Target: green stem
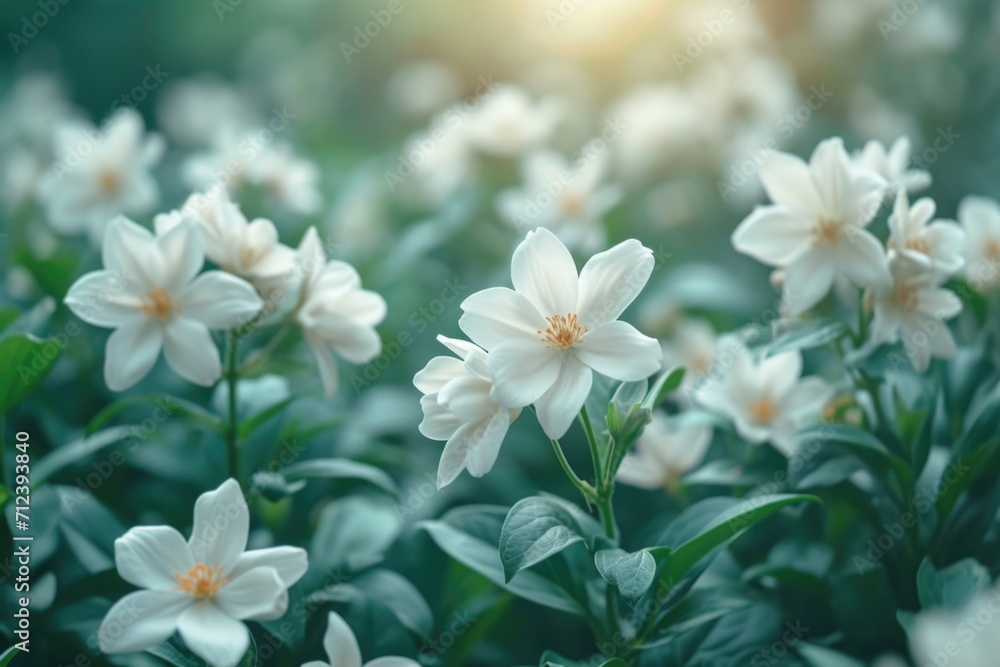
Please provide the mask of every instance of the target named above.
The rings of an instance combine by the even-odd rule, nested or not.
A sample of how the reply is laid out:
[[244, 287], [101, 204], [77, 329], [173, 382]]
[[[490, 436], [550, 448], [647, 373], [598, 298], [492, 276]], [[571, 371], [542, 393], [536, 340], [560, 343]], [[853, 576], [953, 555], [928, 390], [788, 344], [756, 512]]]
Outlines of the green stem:
[[239, 375], [238, 358], [238, 337], [233, 329], [226, 333], [226, 356], [224, 372], [228, 390], [228, 420], [226, 430], [226, 441], [229, 476], [237, 480], [242, 484], [240, 472], [241, 464], [240, 458], [241, 456], [239, 438], [237, 412], [237, 388]]
[[291, 319], [287, 319], [280, 328], [266, 345], [253, 353], [239, 370], [239, 376], [244, 377], [254, 371], [266, 362], [292, 329]]
[[579, 478], [573, 470], [565, 456], [558, 439], [550, 439], [552, 445], [561, 466], [567, 476], [573, 484], [584, 496], [588, 504], [596, 501], [596, 492], [594, 488], [586, 482]]

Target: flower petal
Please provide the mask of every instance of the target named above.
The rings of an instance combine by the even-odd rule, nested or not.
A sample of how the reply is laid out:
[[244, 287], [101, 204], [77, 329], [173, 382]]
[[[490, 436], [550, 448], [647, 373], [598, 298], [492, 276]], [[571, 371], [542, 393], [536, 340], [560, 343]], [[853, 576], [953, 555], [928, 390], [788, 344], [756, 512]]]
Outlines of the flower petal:
[[239, 620], [273, 620], [282, 616], [287, 609], [288, 601], [287, 588], [274, 567], [255, 567], [237, 576], [231, 578], [217, 593], [213, 601], [222, 613], [231, 618]]
[[127, 290], [127, 285], [111, 271], [103, 270], [88, 273], [77, 279], [69, 289], [63, 303], [78, 317], [88, 323], [96, 326], [114, 328], [130, 323], [143, 316], [140, 310], [143, 302]]
[[115, 562], [118, 573], [124, 580], [140, 588], [167, 591], [176, 591], [177, 583], [174, 574], [186, 574], [195, 563], [194, 557], [182, 535], [174, 528], [167, 526], [139, 526], [131, 529], [123, 536], [115, 540]]
[[180, 291], [192, 281], [204, 264], [204, 251], [200, 233], [193, 223], [185, 220], [157, 238], [157, 244], [164, 259], [165, 281], [163, 286], [172, 293]]
[[465, 299], [461, 305], [463, 312], [458, 324], [466, 335], [479, 346], [487, 351], [507, 341], [528, 339], [541, 340], [538, 332], [547, 329], [548, 323], [536, 308], [525, 296], [507, 288], [497, 287], [478, 292]]
[[324, 395], [327, 400], [331, 400], [336, 393], [339, 386], [339, 381], [336, 361], [327, 344], [318, 338], [310, 332], [306, 332], [306, 340], [317, 360], [321, 379], [324, 389]]
[[410, 659], [399, 657], [390, 656], [386, 657], [382, 657], [366, 663], [364, 667], [420, 667], [419, 663]]
[[246, 652], [250, 643], [249, 631], [242, 622], [229, 617], [211, 602], [202, 602], [190, 606], [179, 618], [178, 631], [186, 646], [194, 653], [214, 667], [235, 667]]
[[812, 241], [812, 230], [816, 219], [781, 206], [769, 206], [758, 208], [742, 221], [733, 234], [731, 241], [737, 251], [772, 266], [784, 267], [809, 248]]
[[579, 276], [571, 254], [556, 236], [543, 227], [529, 233], [515, 250], [512, 257], [511, 274], [514, 289], [529, 300], [543, 316], [562, 315], [577, 312]]
[[432, 440], [446, 441], [450, 439], [463, 424], [462, 420], [441, 406], [437, 399], [437, 393], [422, 396], [420, 403], [424, 416], [418, 427], [419, 433]]
[[834, 282], [835, 272], [831, 252], [812, 251], [802, 255], [787, 266], [784, 283], [783, 300], [792, 314], [797, 315], [807, 311], [821, 301], [829, 291]]
[[655, 265], [652, 251], [636, 240], [630, 239], [592, 257], [584, 266], [579, 277], [579, 303], [576, 310], [582, 324], [590, 329], [617, 319], [638, 295], [647, 283]]
[[822, 206], [818, 194], [810, 176], [809, 165], [799, 157], [783, 152], [777, 151], [770, 154], [760, 167], [759, 174], [761, 182], [772, 202], [788, 207], [802, 213], [815, 215], [821, 212]]
[[496, 404], [490, 397], [491, 384], [473, 376], [466, 375], [449, 382], [438, 394], [438, 403], [465, 423], [477, 422], [485, 418], [495, 410]]
[[538, 400], [557, 380], [563, 356], [553, 349], [544, 347], [540, 341], [515, 341], [502, 343], [490, 352], [487, 360], [494, 379], [494, 388], [498, 401], [506, 407], [513, 408], [524, 407]]
[[886, 254], [881, 244], [875, 236], [864, 229], [848, 226], [845, 230], [848, 242], [838, 245], [838, 268], [857, 286], [875, 289], [881, 289], [889, 286], [891, 281]]
[[249, 526], [249, 511], [239, 484], [231, 477], [215, 490], [201, 494], [195, 503], [193, 529], [188, 544], [197, 562], [220, 567], [224, 576], [228, 576], [237, 565], [246, 546]]
[[220, 271], [208, 271], [198, 276], [179, 296], [184, 317], [196, 320], [213, 329], [227, 329], [243, 323], [249, 320], [260, 311], [264, 303], [251, 284], [236, 276]]
[[656, 340], [642, 334], [631, 325], [620, 321], [613, 321], [599, 327], [585, 335], [581, 344], [571, 350], [586, 365], [601, 374], [622, 381], [637, 381], [648, 377], [658, 371], [662, 364], [662, 349]]
[[925, 289], [918, 292], [917, 298], [919, 311], [940, 321], [950, 319], [958, 315], [963, 307], [962, 302], [955, 293], [945, 289]]
[[432, 358], [423, 369], [414, 376], [413, 383], [416, 388], [425, 394], [437, 393], [446, 384], [452, 380], [465, 375], [464, 364], [461, 360], [451, 357], [440, 356]]
[[212, 386], [221, 376], [221, 364], [219, 352], [206, 325], [196, 320], [179, 317], [170, 322], [165, 328], [164, 343], [164, 353], [166, 361], [177, 374], [195, 384], [202, 386]]
[[138, 293], [144, 293], [156, 288], [164, 286], [167, 273], [164, 264], [164, 258], [152, 233], [123, 216], [119, 216], [110, 222], [105, 232], [102, 253], [102, 260], [105, 268], [121, 276], [123, 280], [136, 283]]
[[146, 376], [155, 363], [163, 343], [163, 331], [159, 323], [147, 318], [143, 318], [116, 329], [108, 339], [105, 354], [105, 377], [108, 387], [113, 391], [125, 391]]
[[186, 593], [143, 590], [128, 594], [113, 605], [103, 619], [97, 634], [100, 649], [105, 653], [125, 653], [141, 651], [163, 642], [173, 634], [183, 613], [192, 605], [192, 598]]
[[538, 420], [547, 436], [553, 439], [559, 439], [564, 435], [583, 406], [592, 386], [593, 376], [591, 369], [580, 360], [572, 355], [566, 355], [563, 360], [558, 378], [549, 390], [535, 402]]
[[631, 452], [624, 457], [615, 477], [618, 482], [644, 489], [654, 489], [662, 487], [665, 481], [663, 470], [652, 464], [647, 459]]
[[230, 573], [230, 579], [234, 579], [255, 568], [264, 567], [275, 568], [285, 588], [291, 587], [304, 575], [308, 567], [308, 556], [305, 550], [297, 547], [287, 546], [281, 546], [252, 550], [242, 553], [236, 566]]
[[482, 477], [491, 470], [497, 458], [500, 448], [509, 428], [514, 411], [499, 408], [487, 422], [479, 424], [475, 432], [466, 460], [466, 467], [472, 477]]
[[353, 632], [341, 616], [331, 611], [328, 616], [328, 626], [324, 635], [323, 644], [331, 666], [342, 667], [362, 667], [360, 648]]
[[834, 389], [824, 379], [817, 377], [807, 377], [798, 382], [793, 391], [789, 393], [782, 403], [782, 412], [792, 419], [797, 424], [802, 425], [805, 420], [818, 420], [825, 406], [834, 397]]
[[802, 368], [802, 355], [797, 351], [788, 351], [762, 360], [758, 366], [756, 376], [758, 386], [765, 390], [772, 396], [780, 398], [786, 395], [796, 384], [800, 379]]

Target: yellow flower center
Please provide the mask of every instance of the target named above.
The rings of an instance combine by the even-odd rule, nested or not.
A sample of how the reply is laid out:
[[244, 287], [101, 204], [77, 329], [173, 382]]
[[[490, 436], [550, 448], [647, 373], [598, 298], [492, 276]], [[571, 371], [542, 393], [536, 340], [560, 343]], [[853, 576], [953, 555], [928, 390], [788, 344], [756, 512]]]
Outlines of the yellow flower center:
[[988, 239], [984, 245], [984, 255], [990, 259], [1000, 259], [1000, 242], [996, 239]]
[[840, 240], [842, 232], [841, 225], [836, 221], [825, 217], [821, 217], [813, 229], [814, 244], [823, 243], [834, 243]]
[[916, 312], [918, 305], [918, 291], [914, 286], [903, 283], [896, 286], [893, 291], [893, 300], [905, 311], [909, 313]]
[[586, 199], [579, 194], [570, 192], [564, 195], [561, 201], [563, 213], [569, 217], [573, 217], [581, 215], [585, 211], [586, 205]]
[[178, 582], [178, 589], [197, 599], [212, 599], [218, 592], [229, 580], [222, 575], [221, 567], [214, 565], [208, 565], [204, 563], [197, 563], [189, 569], [186, 574], [174, 573], [173, 578]]
[[930, 244], [923, 238], [915, 238], [906, 243], [907, 248], [913, 251], [924, 254], [929, 254], [930, 250]]
[[99, 188], [103, 193], [108, 194], [114, 193], [118, 190], [120, 183], [119, 175], [113, 171], [107, 170], [100, 173], [98, 177], [98, 184]]
[[752, 421], [759, 424], [768, 424], [774, 419], [778, 411], [778, 405], [769, 397], [763, 397], [752, 401], [747, 410]]
[[141, 307], [142, 312], [156, 319], [163, 321], [168, 320], [172, 315], [174, 311], [174, 303], [170, 294], [165, 290], [161, 288], [157, 288], [148, 293], [145, 301]]
[[577, 314], [568, 313], [564, 315], [557, 315], [545, 318], [549, 324], [545, 330], [536, 331], [541, 337], [542, 342], [546, 343], [546, 347], [551, 347], [561, 350], [569, 349], [581, 343], [584, 335], [588, 331], [586, 327], [579, 324]]

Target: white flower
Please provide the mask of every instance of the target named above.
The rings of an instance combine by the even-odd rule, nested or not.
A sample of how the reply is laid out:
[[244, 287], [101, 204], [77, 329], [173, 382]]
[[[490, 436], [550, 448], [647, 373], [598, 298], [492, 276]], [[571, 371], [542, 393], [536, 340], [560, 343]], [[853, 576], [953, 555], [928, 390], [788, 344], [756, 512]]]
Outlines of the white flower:
[[621, 200], [622, 192], [618, 186], [602, 184], [606, 163], [606, 153], [583, 159], [571, 165], [564, 157], [547, 150], [540, 150], [528, 156], [522, 166], [523, 187], [501, 192], [497, 199], [497, 209], [500, 215], [519, 230], [543, 227], [550, 229], [570, 248], [592, 252], [604, 246], [606, 237], [601, 218]]
[[159, 124], [173, 141], [189, 145], [208, 145], [217, 135], [219, 127], [228, 124], [241, 127], [251, 127], [256, 120], [252, 111], [253, 104], [239, 91], [229, 84], [211, 75], [198, 75], [167, 87], [157, 104], [157, 116]]
[[391, 108], [412, 116], [426, 116], [440, 110], [457, 98], [461, 90], [461, 82], [456, 72], [445, 64], [433, 61], [411, 61], [400, 66], [392, 73], [387, 84], [387, 97]]
[[997, 664], [997, 656], [1000, 652], [1000, 634], [987, 624], [991, 621], [975, 623], [975, 619], [986, 617], [995, 621], [996, 610], [1000, 604], [1000, 591], [995, 587], [975, 594], [959, 609], [934, 608], [922, 611], [916, 615], [908, 632], [910, 646], [917, 665], [924, 667], [932, 665], [947, 665], [951, 667], [991, 667]]
[[741, 223], [733, 234], [732, 241], [736, 249], [766, 264], [785, 269], [784, 298], [791, 314], [800, 314], [817, 304], [829, 291], [839, 274], [858, 286], [876, 288], [886, 285], [889, 280], [885, 256], [881, 244], [865, 227], [877, 213], [882, 195], [881, 181], [873, 175], [853, 169], [840, 138], [823, 141], [815, 150], [808, 164], [794, 156], [780, 152], [773, 153], [760, 168], [760, 178], [774, 204], [757, 209]]
[[248, 222], [237, 205], [228, 200], [223, 188], [212, 188], [207, 195], [196, 194], [189, 197], [182, 209], [157, 216], [154, 221], [158, 234], [164, 233], [187, 218], [196, 224], [201, 234], [206, 256], [223, 270], [245, 279], [251, 283], [263, 294], [290, 282], [297, 266], [295, 251], [279, 242], [276, 227], [270, 220], [258, 218]]
[[703, 459], [711, 442], [712, 426], [708, 424], [691, 424], [679, 427], [663, 410], [657, 410], [652, 413], [651, 421], [636, 442], [635, 450], [626, 455], [616, 476], [618, 480], [626, 484], [646, 489], [665, 488], [671, 491], [683, 475], [696, 467]]
[[336, 363], [330, 349], [353, 364], [365, 364], [381, 352], [381, 341], [374, 327], [383, 321], [386, 313], [386, 304], [382, 297], [374, 292], [362, 289], [360, 276], [352, 266], [343, 261], [333, 260], [327, 262], [325, 252], [315, 228], [310, 227], [299, 246], [300, 268], [302, 272], [302, 285], [295, 320], [303, 329], [305, 338], [317, 358], [326, 398], [332, 398], [338, 386]]
[[146, 213], [154, 206], [159, 196], [159, 188], [149, 171], [163, 155], [164, 143], [159, 135], [144, 135], [144, 126], [141, 116], [135, 110], [125, 109], [108, 119], [99, 129], [82, 122], [69, 121], [57, 128], [54, 152], [55, 162], [39, 180], [37, 195], [45, 207], [49, 221], [59, 233], [73, 234], [89, 230], [95, 242], [100, 242], [106, 225], [118, 214], [134, 215]]
[[475, 174], [472, 152], [459, 128], [448, 124], [449, 112], [433, 119], [427, 129], [410, 137], [390, 170], [385, 170], [385, 184], [393, 192], [400, 190], [401, 196], [419, 206], [425, 206], [436, 209], [448, 202], [458, 190], [471, 182]]
[[892, 253], [900, 255], [924, 268], [933, 270], [940, 278], [945, 278], [960, 271], [964, 265], [965, 235], [962, 228], [950, 221], [933, 220], [936, 210], [934, 202], [928, 198], [922, 198], [910, 206], [906, 192], [902, 190], [898, 192], [893, 212], [889, 219], [890, 236], [887, 245]]
[[770, 441], [777, 449], [790, 457], [796, 452], [795, 436], [805, 426], [818, 420], [826, 403], [834, 396], [833, 388], [820, 377], [801, 378], [802, 358], [798, 351], [786, 352], [755, 362], [750, 351], [741, 346], [732, 348], [729, 364], [697, 390], [696, 398], [702, 405], [731, 419], [741, 437], [754, 444]]
[[956, 353], [955, 341], [944, 322], [958, 315], [962, 309], [962, 302], [953, 292], [939, 287], [934, 273], [902, 257], [897, 257], [890, 261], [892, 283], [889, 288], [874, 293], [874, 316], [871, 326], [871, 343], [875, 345], [894, 342], [902, 338], [904, 348], [914, 367], [919, 372], [926, 370], [932, 356], [947, 359], [953, 358]]
[[64, 301], [74, 314], [90, 324], [115, 329], [106, 343], [105, 378], [110, 389], [123, 392], [148, 374], [163, 348], [167, 363], [181, 376], [196, 384], [210, 386], [220, 377], [221, 367], [218, 350], [208, 330], [229, 328], [248, 320], [261, 309], [263, 303], [251, 285], [239, 278], [220, 271], [212, 271], [197, 275], [204, 261], [200, 236], [191, 223], [178, 224], [158, 237], [123, 216], [111, 221], [104, 239], [102, 256], [104, 269], [83, 275], [70, 288]]
[[519, 416], [521, 409], [508, 409], [497, 403], [493, 395], [493, 385], [485, 351], [465, 341], [438, 336], [438, 340], [460, 358], [441, 356], [433, 358], [414, 378], [414, 385], [425, 394], [420, 401], [424, 416], [419, 428], [420, 432], [430, 439], [447, 441], [439, 465], [437, 483], [439, 489], [448, 485], [466, 468], [473, 477], [482, 477], [492, 468], [510, 424]]
[[1000, 286], [1000, 205], [995, 201], [984, 197], [968, 196], [959, 204], [958, 217], [965, 232], [965, 274], [972, 286], [979, 290], [983, 291]]
[[498, 401], [509, 409], [535, 404], [539, 421], [549, 438], [562, 437], [583, 405], [592, 385], [592, 370], [620, 381], [638, 381], [659, 371], [662, 353], [657, 342], [617, 319], [644, 287], [654, 267], [652, 252], [633, 239], [592, 257], [579, 274], [568, 250], [552, 233], [543, 228], [530, 232], [513, 253], [511, 274], [514, 290], [500, 287], [480, 291], [463, 301], [460, 327], [477, 345], [489, 351], [488, 360]]
[[690, 156], [690, 152], [700, 145], [707, 145], [712, 139], [711, 128], [718, 126], [704, 120], [704, 112], [686, 91], [678, 85], [670, 83], [656, 86], [647, 85], [631, 91], [615, 103], [611, 113], [614, 120], [614, 127], [619, 133], [614, 143], [615, 163], [617, 170], [631, 180], [640, 180], [659, 167], [666, 165], [670, 166]]
[[470, 145], [487, 154], [501, 156], [515, 156], [541, 144], [548, 139], [561, 115], [561, 108], [552, 98], [534, 104], [523, 89], [504, 84], [495, 88], [484, 97], [481, 107], [465, 121], [464, 134]]
[[856, 165], [875, 174], [885, 182], [886, 197], [891, 197], [893, 192], [900, 191], [911, 193], [925, 189], [932, 184], [931, 174], [924, 170], [908, 168], [911, 160], [911, 142], [906, 136], [897, 139], [888, 150], [885, 145], [876, 140], [869, 141], [855, 158]]
[[302, 667], [420, 667], [419, 663], [407, 658], [397, 657], [384, 657], [362, 664], [360, 648], [353, 632], [341, 616], [334, 612], [330, 612], [328, 618], [328, 624], [323, 643], [329, 662], [313, 661], [303, 664]]
[[681, 396], [685, 396], [697, 386], [712, 367], [720, 340], [713, 327], [707, 321], [691, 319], [681, 319], [675, 326], [673, 334], [670, 340], [662, 344], [663, 356], [663, 371], [678, 366], [685, 368], [685, 375], [681, 386], [685, 391]]
[[316, 164], [309, 160], [294, 154], [290, 145], [286, 143], [279, 143], [269, 150], [262, 151], [249, 165], [249, 181], [262, 187], [279, 203], [293, 213], [308, 215], [318, 212], [322, 204], [322, 198], [318, 189], [320, 173]]
[[307, 554], [302, 548], [280, 547], [246, 551], [250, 513], [237, 481], [229, 479], [216, 490], [202, 494], [195, 503], [192, 533], [187, 542], [175, 528], [167, 526], [137, 526], [115, 541], [115, 562], [120, 577], [143, 590], [129, 594], [117, 602], [106, 615], [97, 634], [101, 650], [106, 653], [126, 653], [142, 651], [165, 641], [177, 630], [189, 649], [214, 667], [234, 667], [244, 655], [251, 641], [244, 620], [272, 620], [282, 616], [288, 607], [288, 590], [307, 570]]

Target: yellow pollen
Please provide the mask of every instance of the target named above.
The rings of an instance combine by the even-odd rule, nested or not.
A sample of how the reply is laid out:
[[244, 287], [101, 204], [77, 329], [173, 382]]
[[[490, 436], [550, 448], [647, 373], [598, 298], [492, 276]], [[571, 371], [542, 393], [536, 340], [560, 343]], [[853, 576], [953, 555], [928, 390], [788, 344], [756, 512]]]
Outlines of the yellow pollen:
[[576, 314], [567, 313], [565, 316], [557, 315], [545, 318], [549, 324], [545, 330], [536, 331], [541, 337], [542, 342], [546, 343], [546, 347], [553, 347], [560, 350], [564, 350], [574, 347], [582, 342], [583, 335], [587, 333], [587, 328], [578, 323], [578, 318]]
[[567, 193], [562, 199], [562, 208], [565, 215], [571, 217], [583, 214], [586, 206], [586, 202], [584, 198], [578, 194], [574, 193]]
[[101, 191], [107, 194], [113, 193], [118, 190], [120, 182], [118, 174], [113, 171], [102, 171], [98, 177], [98, 184]]
[[814, 238], [814, 244], [823, 242], [832, 243], [839, 241], [842, 232], [840, 224], [836, 221], [821, 216], [816, 226], [812, 230]]
[[996, 239], [988, 239], [984, 245], [984, 253], [987, 258], [994, 259], [1000, 258], [1000, 242]]
[[141, 309], [145, 313], [151, 317], [160, 320], [166, 320], [170, 318], [173, 312], [174, 306], [171, 295], [165, 290], [161, 288], [157, 288], [147, 294], [147, 298]]
[[910, 313], [916, 312], [918, 305], [917, 290], [913, 286], [903, 283], [896, 286], [893, 291], [893, 300], [907, 312]]
[[911, 240], [906, 243], [906, 247], [911, 250], [924, 254], [929, 254], [930, 250], [929, 242], [922, 238], [917, 238]]
[[202, 563], [197, 563], [189, 569], [186, 574], [174, 573], [173, 578], [178, 582], [178, 589], [197, 599], [212, 599], [228, 581], [222, 574], [221, 568], [216, 565], [209, 565]]
[[751, 418], [755, 423], [762, 424], [767, 424], [771, 422], [777, 414], [778, 407], [774, 401], [768, 397], [763, 397], [752, 402], [749, 406], [748, 412]]

